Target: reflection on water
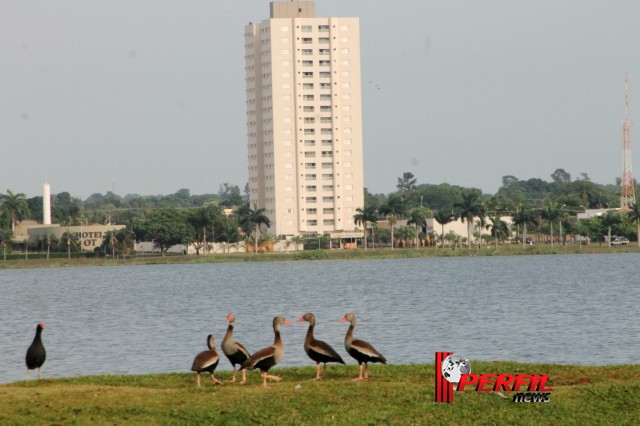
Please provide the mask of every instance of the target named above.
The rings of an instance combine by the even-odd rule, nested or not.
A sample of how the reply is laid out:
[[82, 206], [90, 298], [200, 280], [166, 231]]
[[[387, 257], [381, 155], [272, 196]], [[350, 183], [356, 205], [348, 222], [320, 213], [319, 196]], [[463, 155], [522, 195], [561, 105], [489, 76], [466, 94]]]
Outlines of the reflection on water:
[[[343, 339], [348, 325], [338, 321], [348, 310], [357, 314], [356, 337], [370, 341], [392, 363], [432, 363], [435, 351], [452, 350], [472, 359], [594, 364], [637, 363], [640, 344], [635, 306], [640, 297], [637, 277], [637, 254], [582, 255], [328, 261], [68, 268], [0, 271], [0, 309], [3, 327], [0, 336], [0, 383], [25, 378], [24, 356], [38, 322], [46, 322], [43, 339], [49, 355], [43, 369], [45, 377], [97, 374], [131, 374], [188, 371], [195, 354], [206, 348], [206, 334], [215, 334], [219, 345], [226, 329], [226, 313], [236, 314], [235, 337], [252, 352], [273, 343], [272, 317], [282, 314], [295, 323], [281, 328], [286, 351], [281, 366], [313, 365], [302, 350], [306, 325], [294, 321], [307, 311], [316, 313], [316, 336], [328, 342], [350, 363], [354, 362], [344, 351]], [[226, 359], [222, 360], [218, 369], [231, 369]]]

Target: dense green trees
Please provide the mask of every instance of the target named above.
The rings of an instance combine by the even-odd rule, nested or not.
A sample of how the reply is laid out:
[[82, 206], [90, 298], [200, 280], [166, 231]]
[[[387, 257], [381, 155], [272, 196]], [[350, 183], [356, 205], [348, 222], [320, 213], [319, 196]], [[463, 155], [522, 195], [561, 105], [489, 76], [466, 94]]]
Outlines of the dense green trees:
[[[619, 206], [619, 189], [614, 183], [605, 185], [595, 183], [583, 172], [574, 181], [568, 172], [560, 168], [549, 174], [550, 182], [537, 178], [522, 180], [512, 175], [503, 176], [501, 186], [495, 194], [482, 194], [481, 190], [446, 184], [420, 184], [412, 172], [404, 172], [397, 180], [396, 190], [388, 194], [375, 194], [365, 189], [365, 204], [358, 208], [353, 218], [357, 225], [376, 233], [375, 239], [395, 247], [398, 243], [418, 245], [417, 240], [424, 225], [423, 213], [428, 211], [442, 227], [454, 216], [460, 215], [467, 226], [467, 245], [472, 243], [471, 227], [480, 218], [479, 226], [486, 227], [498, 241], [506, 238], [499, 218], [506, 215], [514, 219], [509, 235], [514, 232], [525, 242], [529, 233], [550, 242], [574, 238], [578, 234], [601, 242], [619, 235], [636, 241], [640, 240], [640, 215], [636, 204], [628, 213], [615, 215], [619, 220], [611, 222], [606, 216], [577, 221], [576, 214], [591, 208], [611, 208]], [[260, 232], [270, 225], [263, 209], [251, 209], [247, 203], [247, 192], [242, 193], [239, 186], [224, 182], [215, 194], [194, 195], [184, 188], [168, 195], [146, 195], [132, 194], [121, 196], [109, 191], [104, 194], [94, 193], [84, 201], [66, 192], [54, 194], [51, 201], [53, 223], [70, 226], [82, 223], [110, 223], [127, 225], [126, 233], [110, 235], [101, 250], [113, 255], [130, 251], [133, 240], [153, 240], [163, 252], [174, 242], [192, 245], [197, 253], [208, 252], [211, 242], [225, 243], [227, 251], [243, 239], [251, 242], [257, 252]], [[17, 221], [27, 219], [42, 220], [42, 196], [30, 197], [8, 191], [0, 196], [0, 240], [5, 254], [12, 250], [12, 231]], [[79, 251], [71, 236], [58, 241], [41, 240], [32, 249], [43, 251], [54, 250]], [[379, 219], [388, 219], [390, 226], [387, 230], [371, 226]], [[407, 235], [408, 229], [396, 230], [398, 221], [410, 224], [411, 236]], [[460, 241], [452, 236], [440, 235], [443, 240]]]

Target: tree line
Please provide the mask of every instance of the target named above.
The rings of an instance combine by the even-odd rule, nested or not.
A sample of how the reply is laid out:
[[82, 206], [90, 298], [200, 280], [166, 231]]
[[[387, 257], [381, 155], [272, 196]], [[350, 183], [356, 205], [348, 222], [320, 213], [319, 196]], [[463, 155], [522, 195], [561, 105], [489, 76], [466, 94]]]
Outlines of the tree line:
[[[577, 234], [592, 240], [613, 234], [639, 240], [640, 224], [636, 205], [626, 212], [610, 212], [605, 215], [581, 221], [576, 220], [577, 213], [593, 208], [613, 208], [619, 205], [619, 185], [603, 185], [592, 182], [585, 173], [575, 180], [564, 169], [557, 169], [550, 176], [552, 180], [548, 182], [540, 179], [521, 180], [514, 176], [503, 176], [500, 189], [494, 194], [484, 194], [476, 188], [442, 184], [420, 184], [410, 171], [397, 178], [396, 191], [389, 194], [372, 194], [365, 187], [365, 203], [353, 216], [354, 224], [368, 230], [365, 240], [372, 244], [416, 246], [464, 238], [469, 246], [472, 240], [471, 227], [488, 229], [494, 242], [507, 240], [514, 232], [519, 241], [525, 241], [529, 234], [548, 236], [551, 243]], [[223, 183], [216, 194], [192, 195], [186, 188], [169, 195], [127, 195], [123, 197], [113, 193], [93, 194], [84, 201], [65, 192], [51, 195], [52, 222], [70, 226], [91, 223], [114, 223], [127, 225], [125, 230], [109, 233], [101, 249], [104, 253], [121, 254], [132, 252], [134, 241], [153, 241], [163, 253], [174, 244], [192, 245], [197, 252], [205, 250], [209, 242], [224, 243], [229, 249], [241, 241], [249, 242], [257, 253], [258, 245], [278, 238], [268, 233], [269, 221], [262, 208], [248, 205], [248, 186], [242, 193], [237, 185]], [[31, 197], [8, 190], [0, 196], [0, 240], [4, 253], [11, 244], [15, 223], [26, 219], [42, 220], [42, 196]], [[427, 218], [433, 218], [441, 227], [459, 218], [468, 225], [466, 237], [426, 231]], [[49, 237], [45, 241], [33, 242], [35, 250], [70, 250], [79, 246], [72, 234], [57, 241]], [[318, 235], [317, 247], [327, 247], [331, 242]], [[380, 220], [388, 220], [389, 229], [378, 229], [375, 224]], [[512, 228], [500, 219], [505, 216], [512, 217]], [[398, 219], [407, 224], [395, 230]]]

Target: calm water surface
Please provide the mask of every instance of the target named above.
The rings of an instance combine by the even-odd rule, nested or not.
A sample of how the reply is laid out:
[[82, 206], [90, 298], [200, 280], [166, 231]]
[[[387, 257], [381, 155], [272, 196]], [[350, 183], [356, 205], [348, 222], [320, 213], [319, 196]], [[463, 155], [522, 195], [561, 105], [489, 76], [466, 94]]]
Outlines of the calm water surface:
[[[287, 262], [37, 269], [0, 271], [0, 383], [25, 379], [24, 355], [39, 321], [47, 325], [42, 337], [47, 349], [44, 377], [56, 377], [95, 374], [131, 374], [188, 371], [196, 353], [206, 348], [206, 335], [215, 334], [219, 346], [227, 326], [225, 316], [230, 311], [236, 315], [236, 338], [252, 352], [271, 344], [273, 339], [271, 324], [274, 315], [283, 315], [295, 323], [282, 329], [286, 354], [280, 366], [313, 365], [302, 349], [307, 323], [296, 325], [295, 320], [307, 311], [316, 313], [316, 336], [330, 343], [350, 364], [355, 362], [344, 352], [343, 339], [348, 325], [337, 322], [348, 310], [357, 314], [356, 336], [369, 341], [393, 363], [431, 363], [435, 351], [452, 350], [475, 360], [510, 360], [545, 363], [614, 364], [640, 362], [640, 328], [637, 307], [640, 300], [638, 254], [613, 254], [609, 255], [575, 255]], [[231, 369], [225, 357], [218, 369]]]

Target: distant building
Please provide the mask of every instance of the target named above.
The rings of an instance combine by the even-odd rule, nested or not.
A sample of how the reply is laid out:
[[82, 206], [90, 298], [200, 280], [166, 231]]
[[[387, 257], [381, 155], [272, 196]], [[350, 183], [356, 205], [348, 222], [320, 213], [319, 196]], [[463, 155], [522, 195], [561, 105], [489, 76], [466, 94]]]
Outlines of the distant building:
[[362, 236], [364, 231], [356, 229], [353, 218], [357, 208], [364, 207], [362, 123], [360, 68], [359, 18], [320, 18], [315, 16], [315, 3], [311, 1], [270, 2], [270, 18], [257, 24], [251, 23], [245, 26], [245, 44], [249, 191], [251, 208], [263, 208], [271, 223], [268, 233], [281, 236], [329, 234], [332, 238], [348, 239]]
[[91, 224], [79, 226], [68, 226], [53, 224], [55, 225], [45, 225], [27, 226], [26, 231], [28, 238], [32, 241], [38, 241], [46, 239], [48, 235], [52, 236], [60, 240], [65, 233], [69, 232], [77, 237], [82, 247], [82, 251], [91, 252], [102, 245], [106, 237], [107, 232], [112, 231], [118, 231], [127, 227], [124, 225], [115, 225], [109, 224], [105, 225], [99, 224]]

